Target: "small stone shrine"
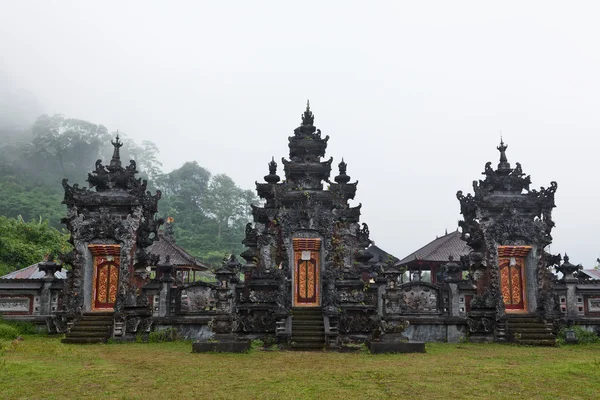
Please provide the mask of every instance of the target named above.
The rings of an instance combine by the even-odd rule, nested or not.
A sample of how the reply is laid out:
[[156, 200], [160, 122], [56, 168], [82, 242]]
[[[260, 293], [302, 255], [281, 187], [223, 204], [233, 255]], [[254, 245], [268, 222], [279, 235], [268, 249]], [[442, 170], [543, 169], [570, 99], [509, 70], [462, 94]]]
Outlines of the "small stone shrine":
[[283, 159], [284, 180], [277, 173], [277, 164], [273, 159], [269, 164], [269, 174], [264, 177], [265, 183], [256, 183], [257, 194], [266, 201], [263, 207], [253, 206], [254, 225], [248, 224], [244, 243], [248, 249], [241, 255], [246, 261], [242, 268], [245, 278], [244, 290], [240, 295], [237, 310], [243, 332], [276, 332], [280, 338], [298, 348], [312, 348], [335, 344], [338, 334], [368, 332], [378, 325], [377, 300], [377, 288], [369, 286], [373, 276], [373, 267], [367, 263], [372, 256], [364, 250], [370, 243], [367, 224], [359, 225], [360, 205], [351, 208], [347, 202], [355, 197], [357, 186], [346, 172], [347, 164], [342, 160], [339, 164], [339, 174], [330, 182], [332, 159], [322, 161], [330, 138], [314, 126], [314, 116], [307, 103], [301, 124], [289, 139], [289, 160]]
[[68, 213], [63, 220], [71, 234], [72, 252], [65, 257], [65, 262], [72, 266], [66, 284], [62, 301], [63, 310], [55, 320], [57, 324], [95, 312], [120, 313], [127, 308], [148, 307], [147, 299], [141, 293], [147, 264], [156, 264], [145, 250], [157, 239], [158, 228], [163, 221], [155, 218], [160, 191], [153, 195], [146, 189], [146, 182], [136, 177], [136, 163], [132, 160], [128, 166], [123, 167], [120, 158], [120, 149], [122, 145], [117, 134], [116, 140], [111, 142], [115, 149], [110, 164], [105, 167], [99, 159], [92, 173], [88, 174], [89, 188], [81, 188], [76, 184], [70, 186], [65, 178], [63, 184], [65, 195], [63, 203], [67, 205]]
[[552, 211], [555, 206], [554, 197], [557, 187], [557, 182], [551, 182], [550, 187], [530, 190], [531, 178], [524, 173], [519, 162], [513, 169], [506, 157], [507, 145], [502, 141], [497, 148], [500, 153], [500, 160], [497, 169], [493, 169], [489, 161], [485, 166], [485, 179], [473, 182], [474, 195], [458, 192], [457, 197], [460, 203], [463, 220], [459, 222], [463, 236], [472, 250], [463, 262], [467, 264], [478, 291], [471, 301], [468, 321], [472, 340], [493, 340], [506, 333], [506, 316], [531, 316], [551, 318], [555, 317], [559, 301], [553, 293], [553, 276], [546, 261], [544, 249], [552, 242], [551, 231], [555, 224], [552, 219]]

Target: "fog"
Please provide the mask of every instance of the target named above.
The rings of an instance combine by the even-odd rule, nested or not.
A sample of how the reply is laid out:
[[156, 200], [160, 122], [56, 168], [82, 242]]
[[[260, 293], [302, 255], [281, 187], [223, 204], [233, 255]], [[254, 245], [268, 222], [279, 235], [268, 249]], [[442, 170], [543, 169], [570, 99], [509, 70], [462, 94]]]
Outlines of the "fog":
[[124, 131], [138, 142], [146, 138], [157, 143], [166, 172], [194, 159], [214, 173], [226, 173], [245, 189], [268, 173], [267, 162], [288, 155], [287, 138], [299, 124], [306, 99], [310, 99], [317, 127], [330, 137], [327, 156], [334, 156], [334, 166], [344, 157], [350, 177], [360, 180], [355, 204], [362, 203], [363, 216], [377, 245], [400, 258], [457, 226], [460, 217], [456, 191], [472, 192], [472, 180], [481, 179], [486, 161], [498, 162], [500, 134], [508, 145], [507, 156], [513, 167], [518, 160], [536, 188], [557, 182], [553, 253], [568, 253], [572, 261], [591, 269], [600, 253], [599, 231], [598, 140], [600, 129], [600, 28], [597, 2], [508, 1], [504, 2], [456, 1], [400, 2], [302, 1], [158, 2], [142, 1], [62, 2], [0, 1], [0, 89], [33, 93], [42, 113], [60, 113]]

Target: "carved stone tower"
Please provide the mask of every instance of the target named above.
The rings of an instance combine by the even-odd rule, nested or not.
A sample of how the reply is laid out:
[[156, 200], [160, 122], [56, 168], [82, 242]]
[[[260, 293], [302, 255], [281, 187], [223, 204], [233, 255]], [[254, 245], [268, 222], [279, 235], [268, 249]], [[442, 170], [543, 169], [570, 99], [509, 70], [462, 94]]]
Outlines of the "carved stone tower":
[[[370, 244], [367, 225], [359, 226], [360, 206], [350, 207], [347, 201], [355, 197], [357, 182], [349, 184], [350, 178], [346, 173], [346, 162], [339, 163], [339, 175], [329, 182], [332, 160], [320, 161], [325, 156], [329, 135], [323, 138], [320, 131], [314, 125], [314, 117], [308, 103], [300, 125], [289, 139], [289, 160], [283, 159], [285, 178], [282, 183], [277, 173], [277, 164], [273, 159], [269, 164], [269, 174], [264, 178], [266, 183], [256, 183], [257, 194], [266, 201], [263, 207], [253, 206], [254, 226], [248, 224], [244, 243], [248, 248], [241, 256], [247, 261], [243, 268], [245, 283], [238, 306], [241, 325], [246, 332], [275, 332], [276, 321], [278, 335], [293, 334], [289, 316], [302, 310], [323, 315], [342, 332], [349, 330], [348, 321], [354, 320], [354, 330], [364, 331], [377, 321], [376, 296], [368, 290], [363, 290], [371, 278], [371, 267], [365, 262], [372, 257], [363, 250]], [[363, 295], [360, 300], [349, 298], [358, 288]]]
[[63, 203], [68, 207], [67, 217], [63, 220], [71, 234], [70, 240], [74, 248], [73, 252], [66, 256], [65, 261], [72, 266], [65, 290], [64, 308], [68, 315], [77, 316], [83, 312], [98, 311], [121, 311], [126, 307], [144, 305], [143, 297], [139, 296], [142, 283], [141, 275], [147, 265], [149, 256], [145, 250], [157, 237], [157, 230], [162, 221], [155, 219], [160, 192], [153, 195], [146, 189], [146, 181], [134, 178], [137, 172], [135, 161], [131, 160], [129, 165], [124, 168], [121, 163], [119, 150], [122, 145], [117, 134], [116, 140], [111, 142], [114, 147], [113, 155], [109, 165], [105, 167], [100, 160], [96, 161], [95, 170], [88, 174], [89, 189], [80, 187], [76, 184], [70, 186], [65, 178], [63, 181], [65, 195]]
[[487, 162], [484, 173], [486, 179], [473, 182], [474, 195], [457, 192], [463, 218], [459, 223], [462, 228], [463, 238], [472, 249], [468, 258], [462, 261], [470, 266], [472, 276], [477, 284], [477, 294], [471, 304], [472, 315], [469, 321], [472, 333], [494, 333], [496, 319], [507, 313], [552, 313], [555, 308], [551, 294], [551, 277], [547, 268], [544, 248], [552, 242], [551, 231], [554, 226], [552, 219], [552, 210], [555, 206], [554, 197], [557, 186], [556, 182], [551, 182], [550, 187], [530, 191], [530, 176], [524, 174], [519, 163], [512, 169], [506, 157], [507, 145], [502, 141], [497, 148], [500, 153], [500, 161], [496, 170], [491, 167], [491, 162]]

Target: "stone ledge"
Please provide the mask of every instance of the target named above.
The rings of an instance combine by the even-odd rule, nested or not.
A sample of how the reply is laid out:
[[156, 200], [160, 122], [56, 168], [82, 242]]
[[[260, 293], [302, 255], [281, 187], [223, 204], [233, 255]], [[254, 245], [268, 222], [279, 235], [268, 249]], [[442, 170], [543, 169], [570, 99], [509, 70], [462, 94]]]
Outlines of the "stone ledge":
[[367, 340], [366, 344], [372, 354], [400, 353], [425, 353], [425, 342], [379, 342]]
[[192, 352], [195, 353], [217, 352], [220, 353], [244, 353], [248, 352], [250, 348], [251, 342], [250, 340], [229, 340], [231, 341], [198, 342], [192, 343]]

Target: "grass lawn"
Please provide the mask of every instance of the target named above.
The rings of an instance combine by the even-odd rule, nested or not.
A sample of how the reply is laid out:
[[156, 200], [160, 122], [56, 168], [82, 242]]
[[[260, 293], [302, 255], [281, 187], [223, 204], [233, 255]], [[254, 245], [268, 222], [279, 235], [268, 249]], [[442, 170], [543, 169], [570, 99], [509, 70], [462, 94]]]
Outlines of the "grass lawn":
[[66, 399], [70, 398], [147, 399], [219, 398], [254, 399], [299, 399], [308, 398], [331, 399], [405, 398], [426, 399], [474, 398], [547, 399], [585, 399], [600, 398], [600, 345], [565, 346], [557, 348], [541, 348], [494, 344], [427, 344], [427, 354], [389, 355], [371, 355], [365, 352], [353, 354], [314, 352], [265, 351], [254, 350], [248, 354], [192, 354], [190, 342], [147, 344], [63, 345], [58, 337], [25, 336], [25, 340], [16, 343], [4, 342], [0, 355], [0, 399]]

